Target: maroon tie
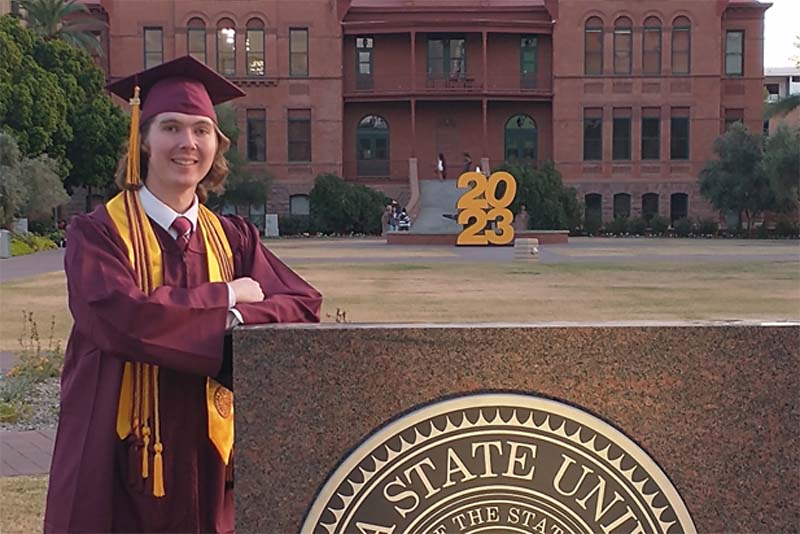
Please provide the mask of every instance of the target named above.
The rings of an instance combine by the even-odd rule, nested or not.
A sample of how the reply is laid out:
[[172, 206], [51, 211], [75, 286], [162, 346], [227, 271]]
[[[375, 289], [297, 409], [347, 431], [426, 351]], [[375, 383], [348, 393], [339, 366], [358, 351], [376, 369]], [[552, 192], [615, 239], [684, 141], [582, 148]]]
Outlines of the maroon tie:
[[176, 231], [177, 234], [176, 243], [182, 252], [185, 252], [189, 243], [191, 235], [192, 225], [189, 219], [183, 216], [179, 216], [172, 222], [171, 228]]

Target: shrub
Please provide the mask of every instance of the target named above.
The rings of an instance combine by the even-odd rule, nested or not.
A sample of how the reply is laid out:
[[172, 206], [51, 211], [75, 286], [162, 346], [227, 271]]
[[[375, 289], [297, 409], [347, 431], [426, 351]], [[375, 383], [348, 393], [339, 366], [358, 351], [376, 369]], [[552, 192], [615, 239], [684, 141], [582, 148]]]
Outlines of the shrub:
[[39, 220], [29, 220], [28, 226], [29, 232], [39, 235], [47, 235], [52, 232], [56, 229], [54, 224], [51, 219], [43, 219]]
[[682, 218], [675, 221], [673, 227], [675, 234], [679, 237], [688, 237], [692, 233], [693, 227], [691, 221], [687, 218]]
[[702, 219], [698, 221], [698, 234], [705, 236], [716, 236], [719, 230], [719, 226], [718, 222], [713, 219]]
[[591, 236], [599, 234], [602, 227], [601, 220], [595, 217], [590, 217], [586, 219], [584, 226], [584, 230], [587, 235]]
[[11, 256], [19, 256], [31, 254], [35, 252], [35, 250], [25, 242], [15, 236], [12, 236], [11, 243]]
[[797, 237], [800, 233], [800, 226], [797, 222], [793, 222], [789, 217], [784, 215], [780, 217], [776, 223], [775, 232], [778, 237]]
[[314, 187], [310, 193], [310, 218], [312, 227], [320, 232], [328, 234], [381, 234], [381, 218], [386, 200], [383, 194], [362, 185], [352, 185], [347, 183], [341, 178], [333, 174], [322, 174], [316, 177]]
[[650, 225], [653, 235], [664, 235], [667, 231], [669, 227], [669, 221], [667, 218], [657, 215], [650, 220]]
[[616, 217], [605, 226], [605, 231], [610, 234], [619, 236], [624, 235], [628, 233], [628, 218], [624, 217]]
[[770, 232], [766, 224], [761, 224], [756, 230], [756, 237], [759, 239], [766, 239], [770, 237]]
[[308, 215], [302, 215], [286, 214], [278, 216], [278, 225], [280, 234], [284, 236], [299, 235], [306, 233], [312, 233], [311, 229], [310, 218]]
[[643, 218], [639, 217], [631, 218], [628, 223], [628, 227], [627, 231], [631, 234], [640, 236], [645, 234], [647, 226], [647, 222]]

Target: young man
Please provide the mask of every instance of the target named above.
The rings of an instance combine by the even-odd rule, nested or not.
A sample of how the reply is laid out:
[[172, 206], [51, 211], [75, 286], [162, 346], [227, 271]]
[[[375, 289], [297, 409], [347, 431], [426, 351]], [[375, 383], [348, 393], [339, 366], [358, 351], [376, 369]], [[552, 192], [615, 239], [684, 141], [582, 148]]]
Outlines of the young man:
[[226, 330], [237, 323], [318, 322], [322, 296], [261, 245], [256, 227], [237, 217], [218, 217], [203, 206], [208, 191], [221, 187], [228, 170], [223, 154], [231, 144], [217, 127], [213, 106], [244, 94], [238, 88], [188, 55], [110, 85], [109, 90], [133, 103], [129, 154], [121, 163], [118, 181], [123, 191], [91, 214], [74, 218], [68, 230], [65, 267], [74, 326], [68, 343], [62, 379], [61, 413], [51, 470], [44, 530], [50, 532], [233, 532], [233, 401], [230, 352], [223, 358]]

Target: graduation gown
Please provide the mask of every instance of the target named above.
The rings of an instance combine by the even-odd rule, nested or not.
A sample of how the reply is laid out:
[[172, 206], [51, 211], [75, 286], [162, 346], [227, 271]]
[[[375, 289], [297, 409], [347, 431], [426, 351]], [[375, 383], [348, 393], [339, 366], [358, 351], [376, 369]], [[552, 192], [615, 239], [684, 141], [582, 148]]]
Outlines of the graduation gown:
[[[184, 254], [170, 235], [151, 220], [163, 254], [163, 285], [147, 296], [137, 287], [126, 249], [104, 205], [92, 213], [74, 218], [68, 230], [65, 261], [70, 309], [75, 322], [67, 346], [62, 377], [61, 410], [51, 467], [44, 532], [234, 532], [233, 485], [225, 482], [225, 467], [208, 436], [205, 394], [206, 376], [217, 377], [221, 371], [229, 297], [225, 282], [208, 283], [206, 252], [199, 224]], [[236, 304], [245, 324], [287, 322], [318, 322], [322, 296], [260, 244], [256, 228], [238, 217], [219, 217], [233, 253], [235, 278], [249, 276], [259, 282], [266, 297], [264, 302]], [[132, 469], [128, 451], [131, 439], [120, 441], [115, 430], [120, 384], [125, 361], [137, 361], [159, 365], [160, 425], [163, 444], [165, 497], [152, 496], [152, 476], [145, 480]]]

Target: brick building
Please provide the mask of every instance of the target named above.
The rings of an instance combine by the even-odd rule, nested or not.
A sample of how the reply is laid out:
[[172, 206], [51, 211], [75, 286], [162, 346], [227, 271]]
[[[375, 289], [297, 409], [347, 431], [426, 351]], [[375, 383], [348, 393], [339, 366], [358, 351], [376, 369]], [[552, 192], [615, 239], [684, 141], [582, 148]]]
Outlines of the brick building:
[[444, 153], [453, 179], [464, 168], [465, 152], [484, 169], [507, 160], [554, 161], [568, 183], [577, 189], [590, 218], [609, 220], [615, 215], [713, 216], [712, 210], [698, 194], [697, 177], [726, 121], [740, 120], [760, 131], [763, 100], [763, 16], [769, 5], [752, 0], [240, 0], [95, 0], [93, 11], [108, 20], [106, 69], [110, 80], [191, 52], [248, 91], [236, 104], [241, 135], [238, 146], [254, 169], [268, 169], [274, 178], [269, 211], [301, 213], [308, 211], [307, 194], [317, 173], [334, 172], [351, 181], [368, 184], [404, 201], [413, 200], [418, 180], [434, 178], [436, 155]]

